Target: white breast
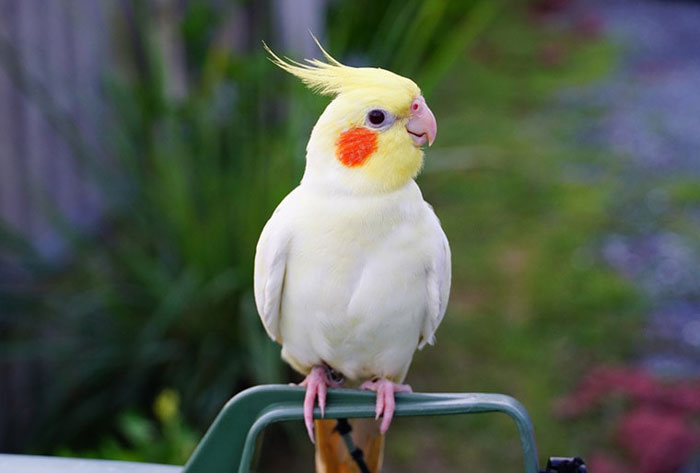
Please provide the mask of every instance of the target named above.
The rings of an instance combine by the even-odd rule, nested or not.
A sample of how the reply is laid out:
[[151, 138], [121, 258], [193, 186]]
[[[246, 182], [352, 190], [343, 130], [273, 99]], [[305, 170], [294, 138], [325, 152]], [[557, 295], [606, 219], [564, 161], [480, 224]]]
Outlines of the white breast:
[[322, 195], [301, 186], [291, 195], [284, 211], [294, 214], [288, 221], [292, 226], [280, 310], [280, 331], [283, 342], [283, 355], [292, 365], [305, 367], [324, 362], [351, 379], [361, 380], [378, 375], [398, 380], [404, 377], [418, 343], [427, 308], [426, 269], [442, 232], [431, 210], [423, 200], [417, 185], [413, 181], [397, 192], [377, 196], [359, 197]]

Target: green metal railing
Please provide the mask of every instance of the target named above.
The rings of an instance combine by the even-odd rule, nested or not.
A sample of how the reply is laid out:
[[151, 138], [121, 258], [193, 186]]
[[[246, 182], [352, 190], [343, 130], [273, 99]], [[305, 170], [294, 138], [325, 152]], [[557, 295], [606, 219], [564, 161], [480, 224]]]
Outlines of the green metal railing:
[[[184, 468], [183, 473], [197, 473], [228, 472], [249, 473], [256, 440], [263, 429], [272, 423], [303, 418], [302, 405], [306, 388], [286, 385], [265, 385], [251, 388], [240, 393], [230, 400], [221, 411]], [[533, 427], [526, 409], [514, 398], [500, 394], [464, 393], [413, 393], [396, 395], [396, 417], [502, 412], [511, 417], [517, 425], [523, 452], [525, 473], [539, 473], [539, 468]], [[329, 389], [324, 418], [373, 418], [375, 414], [375, 393], [345, 389]], [[320, 418], [320, 409], [313, 411], [316, 418]]]

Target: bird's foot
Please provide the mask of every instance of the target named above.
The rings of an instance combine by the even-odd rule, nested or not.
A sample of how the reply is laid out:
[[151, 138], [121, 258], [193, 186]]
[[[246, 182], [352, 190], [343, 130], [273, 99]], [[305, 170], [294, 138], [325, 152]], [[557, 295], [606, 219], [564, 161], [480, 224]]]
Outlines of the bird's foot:
[[380, 427], [380, 433], [385, 434], [389, 428], [395, 411], [395, 393], [399, 393], [404, 392], [409, 393], [413, 391], [409, 384], [396, 384], [384, 378], [365, 381], [360, 387], [360, 389], [377, 392], [376, 409], [375, 407], [376, 419], [383, 415], [383, 418]]
[[327, 386], [338, 387], [340, 383], [332, 379], [329, 375], [329, 371], [327, 367], [323, 365], [315, 365], [307, 377], [298, 385], [306, 387], [306, 393], [303, 406], [303, 415], [306, 428], [312, 443], [315, 443], [313, 417], [313, 411], [316, 398], [318, 398], [318, 402], [321, 412], [322, 418], [325, 414], [325, 410], [327, 390]]

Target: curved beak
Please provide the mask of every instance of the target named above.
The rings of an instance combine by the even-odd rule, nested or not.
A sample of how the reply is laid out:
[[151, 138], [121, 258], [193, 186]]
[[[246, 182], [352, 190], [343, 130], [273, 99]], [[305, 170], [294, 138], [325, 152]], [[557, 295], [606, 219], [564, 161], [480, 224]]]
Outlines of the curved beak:
[[437, 125], [436, 120], [432, 112], [428, 106], [423, 96], [418, 96], [411, 104], [409, 119], [406, 125], [406, 129], [417, 146], [422, 146], [427, 142], [429, 146], [432, 145], [437, 133]]

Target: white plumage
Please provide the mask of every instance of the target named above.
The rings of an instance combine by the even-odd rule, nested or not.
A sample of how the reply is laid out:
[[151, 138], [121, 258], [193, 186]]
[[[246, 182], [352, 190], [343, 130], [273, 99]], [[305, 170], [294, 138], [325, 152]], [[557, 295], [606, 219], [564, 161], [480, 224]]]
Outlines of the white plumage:
[[435, 332], [445, 312], [450, 285], [450, 252], [448, 242], [432, 209], [424, 200], [416, 183], [412, 180], [394, 192], [361, 196], [331, 191], [304, 181], [282, 201], [265, 227], [258, 243], [255, 266], [255, 299], [265, 327], [270, 336], [282, 344], [282, 357], [298, 370], [306, 374], [313, 365], [325, 363], [354, 381], [383, 376], [398, 383], [404, 379], [416, 347], [433, 342]]

